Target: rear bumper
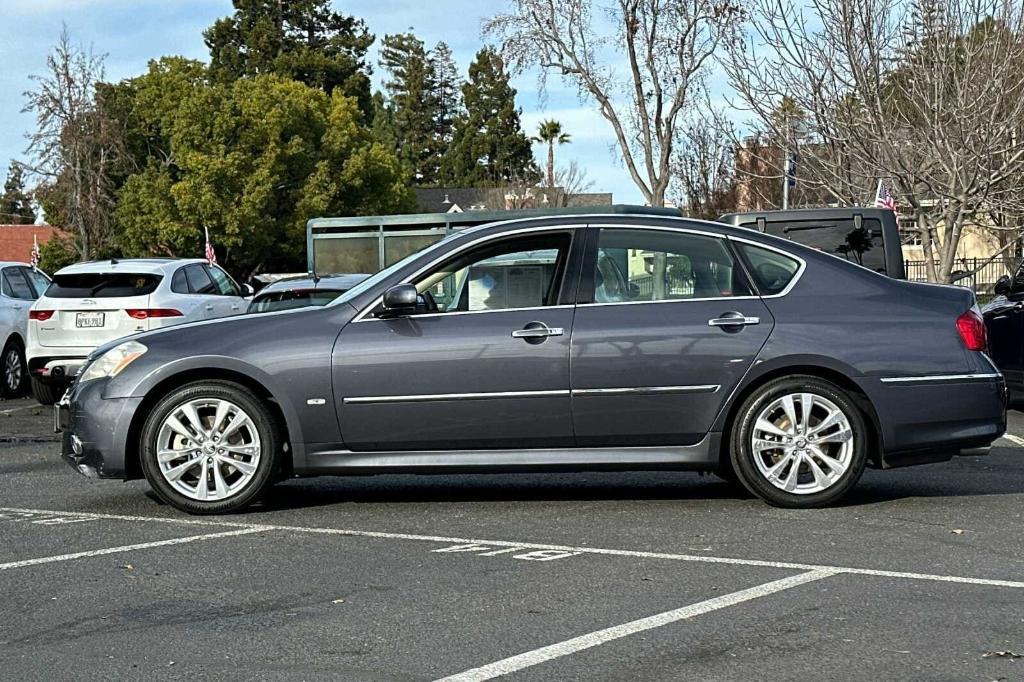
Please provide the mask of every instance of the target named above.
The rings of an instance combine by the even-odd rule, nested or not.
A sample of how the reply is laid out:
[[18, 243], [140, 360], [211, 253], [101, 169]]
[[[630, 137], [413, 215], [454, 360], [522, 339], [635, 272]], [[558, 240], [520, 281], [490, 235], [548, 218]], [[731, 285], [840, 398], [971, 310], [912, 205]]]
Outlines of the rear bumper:
[[858, 382], [871, 401], [877, 413], [883, 449], [882, 466], [886, 468], [949, 460], [954, 456], [979, 454], [979, 449], [986, 448], [1006, 431], [1007, 388], [1002, 376], [997, 374], [980, 374], [921, 378], [863, 378]]
[[56, 406], [55, 423], [62, 432], [62, 458], [79, 473], [91, 478], [126, 478], [126, 447], [131, 423], [142, 398], [103, 399], [102, 395], [104, 380], [97, 380], [82, 384], [76, 384], [67, 397]]
[[34, 343], [31, 339], [26, 354], [30, 374], [37, 379], [45, 383], [69, 383], [81, 368], [94, 349], [93, 347], [44, 347]]

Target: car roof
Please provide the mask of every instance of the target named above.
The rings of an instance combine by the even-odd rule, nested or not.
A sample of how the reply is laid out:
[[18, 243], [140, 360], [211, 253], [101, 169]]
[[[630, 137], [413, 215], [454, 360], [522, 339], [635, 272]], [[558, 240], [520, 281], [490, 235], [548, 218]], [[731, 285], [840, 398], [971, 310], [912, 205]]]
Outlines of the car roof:
[[139, 259], [116, 259], [78, 263], [65, 267], [58, 271], [55, 275], [124, 273], [135, 274], [167, 274], [182, 265], [195, 263], [206, 264], [206, 259], [143, 258]]
[[0, 268], [13, 266], [17, 266], [32, 267], [29, 263], [13, 261], [0, 261]]
[[272, 293], [278, 291], [284, 291], [307, 288], [322, 289], [328, 290], [337, 288], [348, 289], [368, 278], [369, 274], [344, 274], [340, 275], [324, 275], [315, 280], [312, 276], [304, 276], [292, 277], [278, 280], [268, 285], [259, 291], [257, 295], [261, 296], [265, 293]]

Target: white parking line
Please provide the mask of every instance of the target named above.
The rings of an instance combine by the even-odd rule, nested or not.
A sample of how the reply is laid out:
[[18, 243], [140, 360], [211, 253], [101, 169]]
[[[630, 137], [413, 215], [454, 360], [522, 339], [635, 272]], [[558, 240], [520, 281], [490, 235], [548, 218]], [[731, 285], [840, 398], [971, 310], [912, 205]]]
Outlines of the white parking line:
[[437, 682], [480, 682], [508, 674], [634, 634], [698, 616], [755, 599], [773, 594], [834, 575], [834, 571], [814, 570], [717, 597], [687, 606], [593, 632], [446, 677]]
[[1019, 437], [1015, 435], [1007, 433], [1002, 436], [1002, 438], [1011, 442], [1018, 446], [1024, 447], [1024, 438]]
[[446, 545], [476, 544], [500, 547], [520, 548], [526, 551], [533, 549], [599, 555], [758, 567], [804, 571], [818, 571], [889, 578], [943, 582], [1024, 589], [1024, 581], [1007, 580], [853, 567], [697, 555], [536, 543], [532, 542], [493, 540], [317, 527], [310, 527], [264, 524], [249, 524], [227, 521], [215, 521], [185, 518], [151, 517], [14, 508], [0, 508], [0, 512], [21, 512], [139, 522], [149, 522], [216, 527], [231, 527], [249, 530], [253, 532], [273, 530], [291, 532], [427, 542]]
[[81, 558], [93, 557], [165, 546], [185, 544], [197, 541], [222, 538], [261, 532], [262, 528], [245, 528], [224, 532], [184, 537], [138, 544], [114, 547], [18, 561], [0, 564], [0, 571], [29, 566], [73, 560]]
[[33, 408], [41, 407], [38, 405], [28, 405], [15, 408], [12, 408], [4, 410], [0, 410], [0, 415], [7, 415], [16, 412]]

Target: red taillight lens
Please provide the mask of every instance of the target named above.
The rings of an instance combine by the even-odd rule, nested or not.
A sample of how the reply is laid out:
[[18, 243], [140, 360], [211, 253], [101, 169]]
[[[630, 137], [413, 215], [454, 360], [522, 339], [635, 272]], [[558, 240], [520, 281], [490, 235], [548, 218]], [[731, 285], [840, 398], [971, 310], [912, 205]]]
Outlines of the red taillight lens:
[[175, 309], [164, 309], [158, 308], [156, 309], [127, 309], [125, 312], [134, 319], [143, 320], [151, 318], [166, 318], [183, 316], [183, 313]]
[[956, 320], [956, 326], [960, 336], [968, 350], [977, 351], [985, 351], [987, 346], [986, 330], [983, 318], [979, 313], [972, 309], [965, 312]]
[[54, 312], [53, 310], [29, 310], [29, 319], [44, 322], [48, 320], [53, 316]]

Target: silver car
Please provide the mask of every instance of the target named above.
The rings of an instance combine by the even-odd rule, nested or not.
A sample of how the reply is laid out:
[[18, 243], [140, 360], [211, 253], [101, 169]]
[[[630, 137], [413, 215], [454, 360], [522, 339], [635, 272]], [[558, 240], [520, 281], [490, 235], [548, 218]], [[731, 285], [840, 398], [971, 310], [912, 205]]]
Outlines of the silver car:
[[24, 263], [16, 262], [0, 262], [0, 346], [2, 350], [0, 357], [0, 396], [10, 398], [18, 396], [25, 390], [28, 380], [25, 352], [28, 312], [30, 306], [49, 286], [49, 279], [41, 272]]

